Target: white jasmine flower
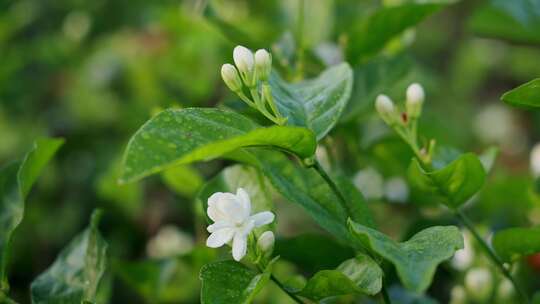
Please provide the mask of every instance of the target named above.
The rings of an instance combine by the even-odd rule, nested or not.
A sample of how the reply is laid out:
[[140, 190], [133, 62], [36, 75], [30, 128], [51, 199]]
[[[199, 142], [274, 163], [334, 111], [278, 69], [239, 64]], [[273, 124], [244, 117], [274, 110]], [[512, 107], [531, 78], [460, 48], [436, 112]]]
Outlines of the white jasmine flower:
[[194, 240], [190, 235], [173, 226], [168, 225], [160, 229], [156, 236], [149, 241], [147, 245], [147, 253], [149, 257], [156, 258], [162, 258], [175, 256], [188, 253], [194, 248]]
[[255, 56], [255, 65], [257, 72], [257, 77], [261, 80], [267, 80], [270, 74], [272, 65], [271, 55], [264, 49], [260, 49], [256, 51]]
[[224, 64], [221, 69], [221, 74], [222, 78], [225, 83], [229, 88], [231, 90], [234, 92], [241, 91], [242, 87], [242, 83], [240, 77], [236, 68], [231, 64]]
[[385, 183], [384, 186], [384, 193], [386, 197], [389, 201], [402, 203], [406, 202], [409, 196], [409, 188], [405, 180], [402, 177], [397, 176], [389, 178]]
[[457, 251], [452, 259], [451, 263], [456, 269], [460, 270], [464, 270], [470, 267], [474, 261], [475, 255], [471, 238], [471, 235], [466, 231], [461, 231], [464, 239], [464, 248]]
[[237, 67], [241, 73], [251, 73], [254, 67], [254, 56], [252, 52], [248, 48], [239, 45], [234, 48], [233, 52], [233, 56], [234, 62]]
[[531, 171], [534, 177], [536, 178], [540, 177], [540, 143], [537, 143], [533, 148], [531, 151], [530, 156], [530, 165]]
[[514, 292], [514, 288], [510, 280], [504, 278], [500, 283], [497, 290], [498, 296], [500, 299], [504, 299], [507, 300], [513, 296]]
[[391, 124], [393, 122], [395, 109], [394, 105], [392, 101], [388, 96], [382, 94], [377, 96], [376, 100], [375, 105], [377, 111], [381, 117], [387, 124]]
[[232, 253], [233, 257], [236, 261], [240, 261], [246, 254], [247, 250], [247, 238], [253, 229], [273, 222], [274, 218], [274, 214], [270, 211], [266, 211], [251, 215], [251, 202], [248, 194], [243, 188], [238, 188], [236, 194], [219, 192], [213, 194], [208, 200], [208, 204], [207, 215], [215, 222], [206, 228], [211, 234], [208, 238], [206, 244], [208, 247], [217, 248], [232, 241]]
[[272, 251], [273, 247], [274, 247], [275, 239], [274, 233], [271, 231], [265, 231], [259, 238], [257, 242], [257, 246], [261, 249], [262, 252], [267, 252]]
[[406, 109], [408, 114], [410, 118], [417, 118], [420, 116], [422, 109], [422, 105], [424, 101], [425, 95], [423, 87], [417, 83], [413, 83], [407, 88], [406, 95]]
[[463, 304], [467, 303], [466, 296], [466, 291], [464, 287], [460, 285], [459, 285], [452, 287], [450, 294], [450, 304]]
[[374, 200], [382, 198], [383, 194], [383, 176], [373, 168], [369, 167], [362, 170], [358, 171], [354, 177], [353, 182], [354, 184], [367, 200]]

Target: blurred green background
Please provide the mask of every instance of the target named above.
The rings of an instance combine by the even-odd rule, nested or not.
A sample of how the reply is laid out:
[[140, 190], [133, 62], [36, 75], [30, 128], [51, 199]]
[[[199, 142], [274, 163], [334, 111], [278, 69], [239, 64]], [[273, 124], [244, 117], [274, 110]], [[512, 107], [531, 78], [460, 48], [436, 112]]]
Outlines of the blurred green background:
[[[116, 182], [121, 154], [130, 136], [152, 115], [167, 107], [226, 106], [245, 111], [220, 80], [220, 65], [232, 61], [232, 48], [239, 43], [253, 49], [263, 47], [273, 51], [274, 67], [292, 81], [298, 76], [292, 67], [300, 62], [307, 78], [317, 74], [326, 66], [346, 59], [355, 68], [355, 86], [346, 116], [323, 145], [322, 153], [333, 155], [332, 169], [346, 173], [365, 191], [373, 190], [376, 194], [365, 193], [384, 231], [399, 239], [429, 224], [452, 222], [444, 213], [411, 194], [393, 201], [382, 181], [403, 176], [411, 156], [406, 147], [385, 128], [372, 110], [375, 96], [384, 92], [399, 101], [404, 99], [404, 89], [412, 82], [422, 82], [427, 92], [426, 108], [420, 127], [426, 138], [437, 138], [440, 144], [479, 152], [491, 145], [500, 147], [500, 154], [486, 187], [467, 211], [486, 233], [506, 227], [540, 225], [540, 205], [529, 169], [529, 150], [540, 138], [539, 113], [511, 108], [498, 100], [502, 93], [540, 75], [540, 1], [458, 1], [446, 6], [417, 25], [393, 36], [381, 48], [354, 53], [355, 29], [375, 11], [416, 1], [305, 0], [304, 17], [299, 19], [300, 0], [251, 1], [247, 0], [186, 1], [178, 0], [147, 1], [135, 0], [21, 0], [0, 2], [0, 164], [16, 158], [29, 148], [33, 140], [42, 136], [64, 137], [67, 141], [28, 199], [25, 219], [15, 235], [10, 280], [14, 299], [29, 304], [28, 284], [52, 262], [62, 247], [87, 224], [90, 212], [98, 206], [106, 210], [102, 231], [110, 246], [109, 280], [113, 291], [103, 293], [110, 303], [198, 303], [198, 269], [218, 253], [204, 249], [205, 232], [197, 214], [196, 194], [200, 186], [228, 163], [217, 161], [120, 187]], [[441, 303], [489, 302], [512, 303], [503, 296], [477, 297], [467, 284], [467, 273], [489, 265], [478, 254], [462, 270], [449, 264], [441, 267], [428, 294]], [[292, 237], [308, 232], [321, 233], [300, 209], [282, 202], [278, 209], [278, 237]], [[521, 264], [520, 274], [531, 290], [540, 289], [540, 266], [531, 260]], [[258, 303], [288, 303], [275, 291], [262, 292]], [[308, 275], [314, 265], [282, 263], [280, 271], [286, 272], [295, 267]], [[417, 299], [400, 290], [394, 277], [396, 285], [392, 292], [396, 297]], [[494, 274], [491, 285], [496, 286], [501, 279]], [[299, 59], [298, 46], [306, 50]], [[465, 302], [455, 302], [464, 293]], [[385, 19], [389, 24], [400, 20]]]

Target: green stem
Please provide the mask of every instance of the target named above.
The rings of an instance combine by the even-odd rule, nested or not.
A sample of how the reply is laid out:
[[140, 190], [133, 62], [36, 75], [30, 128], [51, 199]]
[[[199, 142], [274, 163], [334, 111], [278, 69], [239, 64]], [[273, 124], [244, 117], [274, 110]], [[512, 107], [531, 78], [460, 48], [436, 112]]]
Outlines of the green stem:
[[325, 181], [334, 193], [338, 198], [340, 202], [340, 203], [347, 213], [349, 215], [353, 214], [352, 213], [350, 209], [346, 199], [332, 179], [327, 173], [317, 160], [315, 158], [315, 163], [314, 161], [313, 167], [318, 173]]
[[390, 297], [386, 288], [384, 282], [383, 283], [381, 290], [382, 297], [385, 304], [391, 304], [391, 302]]
[[505, 277], [512, 283], [516, 291], [524, 303], [529, 303], [528, 298], [525, 291], [521, 289], [521, 288], [517, 282], [503, 263], [495, 253], [489, 246], [475, 228], [471, 221], [470, 221], [462, 211], [458, 210], [454, 212], [456, 216], [473, 235], [480, 245], [482, 249], [486, 254], [492, 261], [500, 270]]
[[288, 291], [282, 283], [272, 274], [271, 275], [271, 280], [281, 289], [290, 297], [297, 303], [301, 304], [305, 304], [299, 297], [292, 293]]

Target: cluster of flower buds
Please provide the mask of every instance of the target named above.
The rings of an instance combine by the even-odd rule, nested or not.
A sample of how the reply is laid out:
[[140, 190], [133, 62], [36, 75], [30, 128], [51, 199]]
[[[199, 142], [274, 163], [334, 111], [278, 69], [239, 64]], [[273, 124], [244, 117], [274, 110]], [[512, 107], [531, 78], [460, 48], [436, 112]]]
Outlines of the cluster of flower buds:
[[[271, 92], [271, 88], [268, 82], [272, 67], [272, 59], [270, 53], [263, 49], [259, 49], [254, 54], [248, 48], [241, 46], [236, 46], [233, 51], [233, 58], [235, 65], [227, 63], [222, 66], [221, 71], [221, 75], [225, 84], [245, 102], [250, 106], [256, 109], [262, 114], [270, 120], [279, 125], [285, 124], [287, 120], [281, 115], [276, 106]], [[247, 97], [249, 93], [251, 98]]]
[[417, 123], [420, 116], [421, 116], [425, 95], [423, 87], [417, 83], [413, 83], [406, 89], [406, 97], [404, 111], [400, 110], [388, 96], [382, 94], [377, 96], [375, 104], [376, 109], [382, 119], [395, 130], [397, 134], [403, 138], [412, 148], [424, 163], [430, 163], [432, 154], [434, 149], [434, 141], [431, 141], [426, 149], [419, 149], [417, 142]]

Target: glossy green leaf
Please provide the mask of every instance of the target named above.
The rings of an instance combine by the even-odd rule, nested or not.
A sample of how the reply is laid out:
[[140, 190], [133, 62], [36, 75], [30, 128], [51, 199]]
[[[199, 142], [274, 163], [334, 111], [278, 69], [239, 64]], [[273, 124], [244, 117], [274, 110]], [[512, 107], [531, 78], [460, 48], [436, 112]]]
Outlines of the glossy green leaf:
[[374, 12], [364, 20], [351, 30], [347, 52], [347, 58], [354, 64], [358, 63], [360, 59], [375, 54], [380, 50], [393, 38], [401, 33], [405, 30], [419, 23], [427, 17], [447, 5], [456, 1], [433, 0], [429, 1], [408, 1], [400, 5], [382, 7]]
[[106, 268], [106, 260], [107, 244], [98, 231], [98, 226], [101, 215], [101, 211], [94, 211], [89, 227], [73, 239], [69, 245], [63, 249], [53, 264], [43, 273], [34, 280], [31, 285], [31, 295], [33, 304], [68, 304], [88, 302], [94, 302], [99, 284]]
[[514, 0], [510, 1], [504, 0], [490, 0], [476, 10], [472, 16], [469, 23], [470, 28], [476, 33], [480, 35], [504, 39], [509, 41], [521, 43], [540, 44], [540, 6], [536, 0]]
[[356, 257], [345, 261], [334, 270], [324, 270], [317, 273], [309, 279], [305, 286], [298, 294], [304, 297], [317, 301], [327, 298], [341, 295], [354, 294], [360, 294], [375, 295], [381, 290], [382, 284], [383, 271], [374, 260], [364, 254], [360, 254]]
[[505, 93], [501, 98], [505, 102], [511, 105], [517, 106], [532, 107], [540, 107], [540, 78], [537, 78]]
[[540, 252], [540, 227], [535, 227], [531, 228], [512, 228], [503, 230], [496, 233], [495, 234], [492, 241], [493, 246], [500, 258], [507, 262], [515, 260], [523, 256], [534, 254]]
[[315, 234], [303, 234], [289, 238], [278, 238], [275, 244], [274, 255], [279, 256], [281, 260], [286, 260], [292, 262], [306, 272], [313, 273], [321, 269], [332, 269], [337, 267], [341, 262], [354, 256], [354, 252], [351, 248], [337, 242], [328, 236]]
[[365, 116], [375, 110], [374, 103], [377, 96], [382, 93], [393, 95], [395, 91], [400, 97], [406, 89], [408, 85], [415, 81], [414, 72], [412, 61], [408, 56], [401, 55], [390, 58], [376, 58], [359, 66], [354, 69], [354, 84], [352, 94], [346, 110], [343, 116], [343, 120], [350, 120], [359, 117]]
[[358, 224], [353, 221], [349, 221], [349, 227], [354, 236], [368, 249], [390, 262], [395, 266], [399, 277], [405, 287], [417, 292], [422, 292], [426, 290], [431, 283], [437, 267], [437, 265], [453, 256], [456, 251], [464, 247], [463, 238], [458, 228], [454, 226], [436, 226], [428, 228], [417, 233], [407, 241], [400, 243], [394, 241], [384, 234], [378, 231], [362, 225]]
[[273, 73], [270, 82], [272, 89], [272, 94], [279, 110], [282, 115], [288, 118], [287, 124], [297, 126], [305, 127], [311, 130], [315, 133], [318, 140], [323, 138], [335, 125], [338, 121], [348, 102], [351, 94], [353, 82], [353, 73], [351, 68], [346, 62], [329, 68], [324, 71], [316, 78], [290, 84], [281, 79], [277, 73]]
[[434, 200], [444, 204], [452, 209], [457, 209], [479, 191], [483, 184], [485, 179], [486, 173], [482, 164], [476, 155], [472, 153], [466, 153], [446, 166], [441, 169], [428, 172], [424, 170], [416, 159], [413, 159], [408, 171], [409, 179], [413, 187], [432, 195]]
[[198, 271], [204, 264], [208, 263], [214, 259], [216, 254], [215, 250], [201, 246], [185, 256], [155, 260], [146, 260], [134, 262], [126, 262], [120, 261], [115, 264], [115, 271], [123, 282], [140, 295], [149, 303], [177, 303], [192, 302], [199, 297], [198, 291], [200, 287], [200, 282], [198, 276]]
[[200, 278], [202, 282], [201, 297], [201, 304], [243, 304], [251, 303], [254, 297], [270, 279], [270, 272], [260, 273], [254, 270], [248, 268], [242, 264], [234, 261], [220, 261], [203, 266], [200, 273]]
[[46, 138], [35, 141], [33, 148], [26, 155], [23, 160], [9, 164], [0, 170], [0, 256], [0, 290], [7, 290], [7, 269], [9, 245], [14, 231], [23, 219], [25, 206], [25, 200], [32, 186], [50, 160], [63, 143], [63, 139], [50, 139]]
[[243, 147], [256, 146], [273, 146], [293, 152], [303, 158], [313, 155], [316, 143], [312, 132], [304, 128], [275, 126], [265, 128], [259, 127], [252, 121], [236, 113], [212, 108], [190, 108], [186, 109], [171, 109], [163, 111], [144, 124], [132, 137], [125, 151], [122, 181], [127, 182], [134, 181], [148, 175], [179, 165], [193, 162], [213, 159]]
[[278, 153], [269, 151], [256, 151], [257, 159], [261, 160], [259, 164], [262, 171], [268, 178], [276, 190], [288, 200], [303, 207], [318, 224], [336, 237], [350, 246], [356, 245], [347, 228], [346, 219], [350, 218], [365, 225], [373, 227], [374, 223], [370, 212], [362, 196], [354, 186], [345, 178], [337, 178], [336, 183], [345, 197], [348, 204], [346, 209], [341, 205], [339, 199], [324, 180], [318, 174], [315, 169], [302, 167], [294, 164], [284, 156]]

